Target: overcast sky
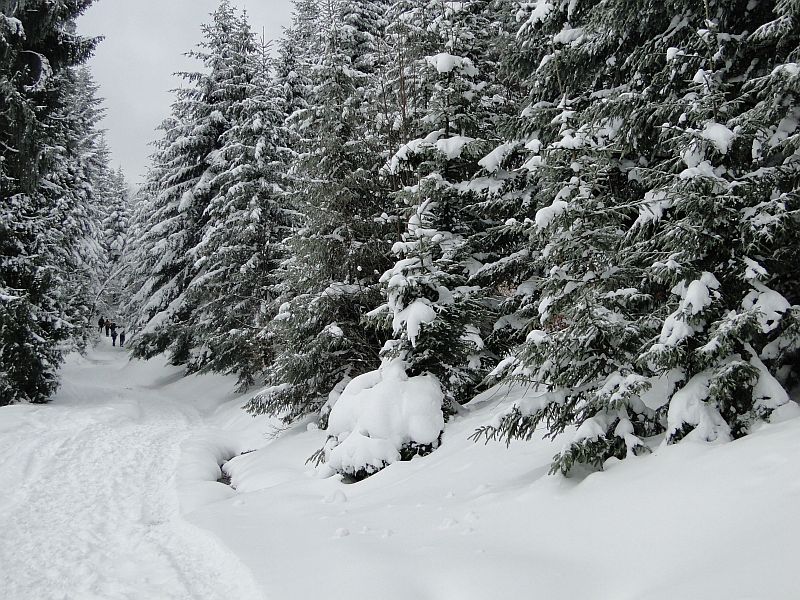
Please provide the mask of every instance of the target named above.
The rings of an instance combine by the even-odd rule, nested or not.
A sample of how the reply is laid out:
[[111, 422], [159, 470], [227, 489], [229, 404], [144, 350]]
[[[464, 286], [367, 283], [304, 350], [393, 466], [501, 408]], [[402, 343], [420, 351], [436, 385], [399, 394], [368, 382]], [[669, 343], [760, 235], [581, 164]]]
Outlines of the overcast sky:
[[[104, 124], [113, 153], [115, 167], [121, 164], [131, 184], [137, 184], [145, 173], [151, 149], [148, 144], [156, 137], [155, 127], [168, 115], [172, 98], [168, 90], [178, 86], [179, 80], [171, 75], [175, 72], [195, 67], [183, 54], [201, 40], [200, 25], [209, 21], [209, 14], [217, 7], [217, 0], [96, 0], [94, 4], [78, 22], [79, 31], [85, 35], [104, 35], [105, 39], [98, 48], [90, 66], [101, 88], [100, 93], [106, 100], [107, 116]], [[292, 0], [235, 0], [235, 5], [247, 9], [253, 29], [260, 34], [263, 28], [268, 39], [278, 39], [284, 26], [289, 24]]]

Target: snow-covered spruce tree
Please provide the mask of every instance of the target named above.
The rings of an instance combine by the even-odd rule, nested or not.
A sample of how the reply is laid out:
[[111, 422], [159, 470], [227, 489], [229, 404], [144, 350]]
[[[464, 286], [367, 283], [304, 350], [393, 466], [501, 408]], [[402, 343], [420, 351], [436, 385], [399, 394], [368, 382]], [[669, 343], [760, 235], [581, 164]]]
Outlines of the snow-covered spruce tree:
[[100, 287], [96, 295], [95, 312], [117, 319], [121, 325], [127, 326], [120, 308], [126, 303], [126, 295], [124, 290], [128, 265], [124, 258], [127, 254], [132, 238], [131, 226], [132, 212], [132, 193], [121, 167], [114, 171], [109, 164], [107, 151], [105, 164], [96, 187], [102, 220], [100, 226], [100, 240], [104, 253], [104, 259], [97, 271], [98, 283]]
[[[669, 314], [664, 318], [659, 338], [641, 357], [661, 371], [684, 369], [686, 384], [671, 398], [667, 418], [667, 442], [676, 442], [685, 437], [710, 441], [737, 438], [750, 432], [753, 425], [790, 401], [776, 374], [785, 382], [795, 376], [796, 349], [777, 350], [783, 344], [797, 344], [798, 280], [787, 259], [798, 250], [797, 218], [792, 216], [798, 205], [797, 113], [771, 114], [763, 111], [764, 90], [758, 90], [758, 80], [779, 76], [795, 46], [785, 46], [785, 38], [797, 40], [800, 26], [796, 20], [779, 38], [759, 35], [787, 17], [787, 3], [715, 7], [705, 27], [697, 33], [700, 43], [673, 46], [667, 51], [672, 74], [688, 68], [693, 74], [689, 93], [683, 97], [682, 113], [664, 129], [661, 141], [681, 162], [674, 173], [674, 158], [640, 174], [651, 190], [648, 204], [668, 213], [652, 235], [663, 260], [652, 266], [657, 281], [670, 285]], [[772, 88], [768, 102], [790, 90]], [[761, 61], [765, 49], [771, 60]], [[781, 102], [797, 97], [791, 92]], [[793, 134], [795, 142], [782, 143]]]
[[[307, 176], [302, 169], [303, 157], [314, 144], [315, 129], [310, 127], [314, 120], [314, 111], [309, 109], [313, 103], [315, 84], [315, 71], [324, 50], [324, 37], [319, 33], [325, 26], [321, 20], [322, 0], [293, 0], [294, 7], [291, 24], [279, 41], [274, 67], [274, 82], [281, 95], [280, 102], [283, 109], [283, 130], [286, 136], [286, 160], [284, 196], [286, 206], [294, 210], [294, 232], [305, 221], [300, 208], [303, 203], [302, 193], [305, 188], [303, 182]], [[272, 291], [284, 302], [294, 296], [287, 268], [283, 264], [278, 284]], [[288, 265], [291, 261], [291, 251], [287, 256]], [[264, 332], [269, 337], [273, 334]]]
[[55, 76], [62, 96], [61, 104], [55, 112], [48, 142], [42, 149], [42, 162], [46, 170], [41, 187], [45, 202], [53, 207], [42, 251], [55, 276], [55, 291], [64, 316], [64, 327], [68, 330], [70, 341], [78, 348], [85, 348], [92, 331], [93, 310], [100, 287], [105, 258], [101, 240], [102, 196], [99, 192], [108, 168], [108, 156], [98, 124], [104, 113], [96, 86], [87, 68], [71, 69], [64, 70]]
[[108, 187], [106, 191], [106, 203], [103, 209], [104, 213], [102, 223], [103, 244], [108, 260], [112, 265], [116, 265], [125, 251], [128, 241], [131, 207], [131, 191], [121, 167], [115, 171], [108, 171]]
[[[145, 243], [149, 229], [150, 212], [153, 206], [152, 198], [144, 185], [139, 185], [131, 195], [129, 227], [125, 248], [120, 260], [119, 268], [115, 272], [118, 278], [119, 300], [116, 306], [116, 312], [131, 334], [135, 332], [137, 320], [137, 312], [141, 306], [140, 297], [136, 295], [141, 291], [142, 281], [148, 272], [146, 266], [152, 266], [152, 261], [149, 253], [150, 245]], [[152, 176], [151, 172], [148, 177]]]
[[304, 144], [292, 185], [292, 199], [297, 210], [305, 217], [302, 226], [287, 240], [291, 256], [283, 267], [287, 300], [272, 323], [280, 352], [269, 372], [267, 387], [250, 402], [247, 409], [254, 414], [279, 414], [288, 421], [320, 410], [327, 403], [329, 394], [353, 377], [378, 366], [378, 353], [382, 342], [374, 332], [362, 325], [362, 316], [379, 302], [378, 277], [386, 270], [391, 231], [383, 218], [386, 194], [377, 175], [383, 161], [374, 123], [363, 100], [374, 75], [374, 38], [380, 32], [383, 3], [345, 0], [325, 0], [321, 13], [323, 55], [313, 70], [313, 91], [306, 114], [302, 115]]
[[212, 16], [211, 23], [203, 26], [204, 39], [190, 55], [203, 63], [206, 71], [180, 74], [189, 85], [175, 91], [176, 99], [172, 107], [173, 115], [161, 126], [166, 136], [157, 142], [157, 149], [145, 188], [151, 205], [146, 213], [147, 223], [137, 244], [137, 259], [132, 276], [139, 286], [132, 299], [132, 306], [126, 311], [134, 315], [135, 336], [131, 343], [134, 357], [149, 357], [168, 351], [176, 364], [189, 362], [198, 343], [188, 323], [194, 308], [186, 290], [203, 270], [195, 249], [205, 236], [209, 216], [206, 209], [216, 193], [210, 183], [214, 177], [213, 163], [222, 145], [222, 135], [230, 128], [232, 108], [244, 98], [248, 87], [247, 56], [252, 50], [253, 40], [245, 17], [238, 14], [227, 0], [223, 0]]
[[[172, 115], [159, 125], [164, 137], [153, 144], [156, 148], [144, 183], [139, 191], [132, 215], [132, 234], [127, 263], [130, 267], [124, 274], [124, 297], [119, 311], [132, 333], [139, 332], [160, 314], [162, 320], [167, 318], [165, 311], [172, 300], [162, 288], [170, 283], [179, 274], [185, 251], [182, 238], [183, 224], [178, 208], [180, 199], [173, 193], [159, 192], [159, 181], [166, 181], [169, 175], [169, 162], [166, 153], [169, 147], [178, 141], [180, 133], [178, 116]], [[170, 343], [167, 339], [165, 347]]]
[[482, 168], [479, 160], [499, 141], [496, 120], [507, 101], [490, 65], [497, 56], [490, 51], [494, 22], [490, 2], [459, 3], [394, 3], [390, 15], [400, 20], [389, 30], [386, 55], [397, 62], [389, 64], [376, 97], [387, 106], [380, 115], [391, 128], [384, 139], [397, 140], [383, 173], [388, 181], [402, 188], [393, 198], [398, 205], [390, 221], [403, 227], [393, 248], [398, 260], [380, 279], [389, 302], [370, 313], [370, 320], [389, 321], [395, 337], [383, 347], [381, 367], [352, 379], [333, 404], [328, 421], [329, 438], [318, 456], [334, 471], [359, 480], [394, 462], [429, 453], [439, 445], [446, 412], [457, 411], [457, 403], [466, 400], [487, 369], [482, 334], [488, 331], [493, 311], [480, 288], [467, 286], [471, 269], [480, 264], [466, 241], [486, 226], [479, 214], [471, 210], [483, 191], [482, 183], [472, 179]]
[[[39, 0], [24, 0], [0, 4], [0, 170], [0, 340], [0, 405], [18, 402], [45, 402], [58, 385], [56, 371], [61, 359], [61, 344], [71, 333], [65, 322], [64, 296], [59, 288], [59, 265], [51, 264], [52, 255], [48, 253], [50, 227], [58, 218], [60, 207], [54, 204], [55, 197], [46, 194], [43, 179], [50, 175], [53, 164], [42, 150], [58, 143], [59, 131], [52, 129], [56, 113], [71, 100], [61, 85], [65, 83], [64, 70], [86, 60], [97, 41], [75, 35], [73, 22], [90, 4], [89, 0], [68, 3]], [[78, 240], [67, 239], [68, 248], [74, 250]]]
[[205, 211], [208, 220], [203, 238], [196, 248], [197, 261], [203, 265], [188, 290], [195, 307], [189, 322], [201, 347], [195, 360], [195, 368], [238, 373], [242, 388], [249, 387], [271, 361], [274, 352], [267, 326], [277, 313], [276, 290], [279, 282], [277, 271], [286, 254], [284, 241], [291, 228], [293, 215], [286, 205], [285, 184], [288, 154], [281, 90], [271, 77], [271, 62], [267, 45], [262, 41], [261, 47], [248, 56], [248, 86], [245, 95], [231, 111], [230, 127], [222, 136], [223, 144], [211, 165], [214, 175], [209, 184], [216, 192]]
[[[428, 86], [411, 84], [425, 104], [402, 112], [420, 115], [418, 122], [402, 119], [405, 129], [414, 131], [417, 137], [407, 141], [391, 159], [388, 169], [407, 185], [396, 196], [407, 226], [402, 241], [393, 246], [399, 262], [383, 276], [389, 303], [372, 314], [376, 316], [388, 309], [396, 339], [384, 349], [386, 356], [404, 358], [411, 374], [431, 373], [437, 376], [445, 390], [449, 410], [470, 397], [470, 393], [487, 372], [491, 358], [484, 350], [483, 337], [491, 331], [493, 309], [483, 288], [469, 284], [469, 274], [481, 265], [471, 248], [471, 238], [485, 231], [489, 221], [472, 209], [482, 198], [483, 182], [472, 179], [482, 168], [479, 162], [499, 140], [497, 121], [508, 100], [496, 73], [497, 56], [491, 51], [493, 35], [501, 34], [493, 18], [493, 8], [490, 2], [474, 1], [453, 6], [447, 3], [428, 3], [424, 9], [405, 13], [407, 20], [403, 28], [395, 30], [396, 53], [417, 64], [407, 69], [403, 80], [395, 76], [394, 81], [408, 86], [412, 77]], [[420, 16], [432, 19], [426, 30], [436, 35], [426, 37], [430, 45], [414, 57], [407, 49], [411, 42], [401, 35], [421, 36], [422, 23], [409, 27]], [[408, 95], [404, 88], [398, 90], [398, 99]]]
[[[495, 426], [479, 431], [489, 437], [530, 438], [537, 424], [546, 422], [551, 436], [577, 424], [573, 439], [555, 459], [552, 470], [567, 473], [578, 463], [600, 467], [608, 459], [646, 450], [643, 438], [665, 431], [669, 444], [688, 436], [709, 441], [736, 438], [789, 399], [773, 375], [790, 357], [774, 353], [776, 346], [793, 351], [785, 333], [794, 331], [793, 286], [773, 257], [797, 245], [784, 200], [765, 204], [765, 179], [752, 175], [764, 130], [736, 126], [751, 110], [758, 93], [743, 94], [753, 85], [745, 82], [774, 73], [776, 63], [753, 59], [764, 54], [747, 35], [773, 19], [774, 6], [708, 2], [701, 6], [687, 2], [668, 7], [621, 2], [531, 5], [521, 33], [529, 42], [533, 68], [524, 74], [531, 79], [532, 95], [518, 139], [534, 153], [527, 164], [540, 208], [532, 229], [532, 255], [542, 276], [531, 305], [537, 312], [510, 376], [537, 384], [542, 395], [516, 407]], [[770, 194], [780, 198], [779, 185]]]
[[285, 124], [289, 135], [288, 147], [292, 152], [292, 163], [303, 150], [304, 133], [310, 114], [307, 109], [313, 92], [313, 70], [322, 50], [319, 28], [320, 0], [294, 0], [294, 7], [291, 24], [285, 31], [279, 43], [274, 69], [275, 84], [279, 87], [282, 97]]
[[[492, 436], [527, 437], [541, 421], [546, 421], [555, 434], [580, 418], [575, 414], [602, 384], [604, 378], [632, 361], [630, 354], [636, 350], [637, 325], [619, 315], [617, 296], [604, 297], [605, 292], [634, 288], [629, 271], [622, 271], [617, 264], [617, 250], [625, 231], [608, 197], [614, 198], [614, 175], [619, 181], [618, 157], [606, 150], [615, 129], [597, 127], [583, 115], [592, 102], [597, 64], [606, 58], [598, 56], [588, 61], [584, 70], [576, 69], [576, 42], [583, 30], [574, 28], [591, 5], [581, 4], [572, 15], [573, 5], [542, 3], [526, 7], [530, 12], [520, 32], [523, 58], [517, 63], [532, 92], [511, 144], [524, 146], [527, 158], [520, 170], [529, 182], [521, 182], [511, 189], [512, 200], [520, 189], [520, 210], [502, 228], [514, 244], [529, 238], [487, 269], [523, 273], [509, 306], [516, 310], [505, 318], [511, 329], [527, 335], [527, 341], [518, 349], [516, 361], [504, 361], [505, 372], [552, 392], [537, 405], [516, 407], [497, 427], [482, 431]], [[544, 206], [531, 220], [531, 211]]]
[[[471, 240], [473, 250], [482, 254], [482, 264], [472, 275], [471, 282], [494, 288], [500, 314], [488, 342], [499, 352], [508, 355], [491, 375], [499, 378], [508, 373], [508, 367], [518, 365], [513, 349], [523, 343], [532, 323], [539, 318], [536, 305], [543, 266], [539, 258], [544, 242], [535, 225], [543, 149], [550, 142], [558, 140], [563, 118], [572, 114], [564, 109], [567, 103], [538, 102], [541, 95], [538, 67], [544, 67], [557, 49], [553, 44], [554, 36], [562, 30], [567, 3], [529, 2], [520, 6], [502, 5], [505, 10], [497, 10], [497, 18], [506, 34], [499, 38], [502, 53], [497, 67], [499, 75], [509, 93], [511, 104], [519, 105], [515, 113], [506, 114], [499, 124], [503, 140], [480, 162], [489, 177], [483, 200], [477, 208], [490, 223], [486, 230]], [[517, 21], [523, 22], [518, 31], [510, 33]], [[553, 11], [556, 5], [560, 6], [561, 13]]]
[[[747, 41], [754, 53], [764, 52], [775, 58], [758, 73], [743, 84], [741, 92], [748, 100], [748, 106], [730, 122], [739, 138], [738, 144], [744, 154], [749, 149], [754, 163], [740, 190], [748, 195], [748, 205], [742, 208], [743, 221], [741, 234], [751, 245], [748, 249], [750, 259], [758, 262], [764, 271], [749, 271], [745, 268], [744, 275], [754, 289], [748, 300], [749, 307], [766, 309], [763, 285], [767, 285], [782, 295], [791, 306], [773, 327], [763, 321], [766, 314], [761, 316], [759, 325], [769, 328], [769, 341], [761, 352], [761, 357], [787, 389], [798, 383], [798, 373], [796, 368], [800, 339], [797, 306], [800, 302], [800, 280], [792, 266], [798, 245], [797, 208], [800, 201], [800, 119], [800, 26], [800, 3], [786, 0], [770, 4], [772, 12], [765, 23], [751, 33]], [[786, 306], [775, 294], [769, 293], [782, 306]], [[750, 305], [750, 298], [759, 300]]]
[[483, 288], [490, 298], [498, 317], [485, 341], [488, 349], [498, 356], [503, 356], [525, 339], [526, 308], [531, 304], [527, 299], [536, 289], [536, 267], [530, 256], [531, 251], [527, 224], [533, 221], [536, 211], [533, 199], [535, 184], [520, 167], [527, 161], [525, 144], [518, 139], [518, 106], [528, 93], [527, 81], [519, 78], [519, 62], [526, 60], [526, 50], [517, 35], [519, 8], [511, 3], [498, 1], [490, 3], [491, 25], [478, 28], [475, 34], [483, 48], [481, 72], [493, 78], [493, 87], [483, 93], [490, 99], [484, 109], [498, 142], [478, 163], [482, 170], [473, 178], [469, 188], [479, 193], [478, 201], [470, 207], [471, 212], [480, 216], [483, 226], [467, 239], [468, 250], [481, 262], [471, 272], [469, 283]]

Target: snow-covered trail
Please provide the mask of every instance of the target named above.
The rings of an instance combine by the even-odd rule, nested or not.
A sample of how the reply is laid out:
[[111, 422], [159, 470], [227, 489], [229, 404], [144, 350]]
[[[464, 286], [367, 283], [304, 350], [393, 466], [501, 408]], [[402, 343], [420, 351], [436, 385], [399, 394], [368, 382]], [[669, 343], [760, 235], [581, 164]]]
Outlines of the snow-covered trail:
[[203, 421], [198, 410], [136, 380], [145, 380], [134, 366], [129, 368], [125, 352], [110, 347], [105, 337], [87, 359], [73, 360], [63, 371], [64, 384], [54, 403], [44, 406], [4, 407], [0, 428], [0, 597], [4, 600], [228, 599], [245, 600], [261, 598], [251, 575], [227, 549], [209, 533], [187, 523], [180, 517], [175, 481], [182, 443]]

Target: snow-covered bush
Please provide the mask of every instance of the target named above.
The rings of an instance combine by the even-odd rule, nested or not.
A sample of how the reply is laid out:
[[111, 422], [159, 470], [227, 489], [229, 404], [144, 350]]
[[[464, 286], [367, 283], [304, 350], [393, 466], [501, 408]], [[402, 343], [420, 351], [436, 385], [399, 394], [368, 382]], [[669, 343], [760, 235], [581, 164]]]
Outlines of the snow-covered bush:
[[384, 361], [379, 369], [356, 377], [346, 387], [331, 410], [328, 422], [329, 439], [324, 449], [324, 459], [331, 469], [356, 479], [362, 479], [397, 461], [409, 459], [413, 456], [426, 454], [438, 447], [444, 424], [442, 409], [443, 394], [438, 380], [432, 375], [408, 377], [404, 362], [399, 358]]

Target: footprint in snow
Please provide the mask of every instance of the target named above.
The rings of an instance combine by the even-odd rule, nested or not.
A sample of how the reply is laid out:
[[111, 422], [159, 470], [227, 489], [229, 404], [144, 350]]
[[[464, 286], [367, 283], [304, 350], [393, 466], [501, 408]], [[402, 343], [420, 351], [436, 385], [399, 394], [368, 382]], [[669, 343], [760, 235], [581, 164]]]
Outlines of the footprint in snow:
[[346, 503], [348, 500], [347, 496], [341, 490], [337, 490], [323, 498], [322, 502], [326, 504], [339, 504]]
[[480, 518], [480, 516], [476, 513], [472, 511], [471, 511], [464, 515], [463, 520], [469, 523], [476, 523]]

